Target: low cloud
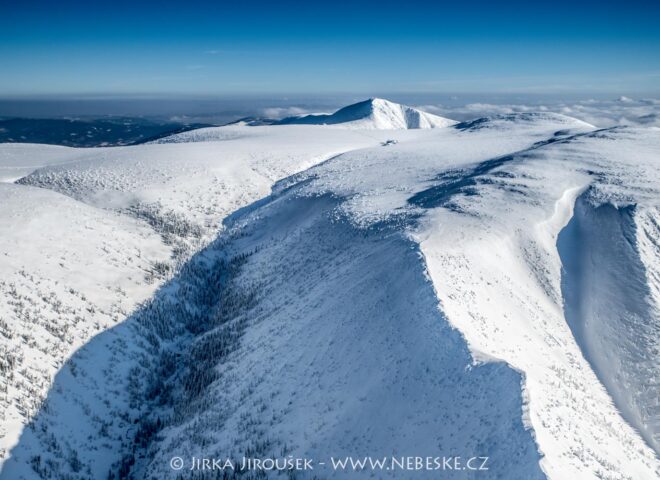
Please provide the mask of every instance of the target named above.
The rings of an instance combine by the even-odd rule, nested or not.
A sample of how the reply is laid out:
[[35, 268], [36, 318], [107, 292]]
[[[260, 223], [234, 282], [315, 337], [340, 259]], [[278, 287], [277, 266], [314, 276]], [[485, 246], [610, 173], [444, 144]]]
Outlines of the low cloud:
[[279, 119], [292, 116], [297, 116], [312, 113], [308, 110], [303, 108], [297, 107], [270, 107], [268, 108], [264, 108], [261, 112], [263, 116], [268, 118]]
[[458, 106], [438, 105], [419, 105], [419, 109], [435, 114], [461, 121], [492, 115], [539, 111], [559, 113], [574, 117], [600, 127], [608, 127], [620, 125], [643, 126], [660, 126], [660, 100], [654, 99], [634, 99], [627, 97], [621, 97], [615, 100], [600, 100], [590, 99], [573, 102], [557, 102], [541, 104], [506, 104], [472, 103]]

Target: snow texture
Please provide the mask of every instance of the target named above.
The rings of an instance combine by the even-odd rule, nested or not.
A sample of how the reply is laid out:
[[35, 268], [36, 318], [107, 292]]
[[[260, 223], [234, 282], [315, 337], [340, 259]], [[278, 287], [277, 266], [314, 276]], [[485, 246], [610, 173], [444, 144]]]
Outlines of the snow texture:
[[[17, 169], [0, 188], [0, 340], [3, 389], [1, 394], [3, 479], [171, 478], [216, 478], [184, 471], [177, 477], [168, 464], [171, 457], [430, 455], [490, 456], [489, 472], [451, 471], [452, 478], [535, 479], [658, 479], [657, 342], [660, 318], [659, 175], [660, 130], [650, 127], [601, 129], [565, 115], [543, 112], [508, 113], [453, 124], [377, 99], [347, 107], [327, 117], [303, 117], [285, 123], [335, 123], [348, 128], [313, 125], [230, 126], [189, 131], [148, 145], [87, 150], [27, 145], [0, 145], [1, 168]], [[437, 472], [336, 472], [319, 470], [298, 478], [437, 478]]]

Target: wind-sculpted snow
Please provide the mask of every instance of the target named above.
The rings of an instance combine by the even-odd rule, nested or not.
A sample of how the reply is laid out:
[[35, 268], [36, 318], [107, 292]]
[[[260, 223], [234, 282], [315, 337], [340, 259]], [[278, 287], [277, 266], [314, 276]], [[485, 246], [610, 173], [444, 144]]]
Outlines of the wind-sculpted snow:
[[[360, 130], [302, 126], [232, 126], [182, 134], [171, 144], [77, 152], [76, 162], [36, 170], [11, 188], [33, 193], [33, 185], [66, 194], [69, 202], [151, 232], [150, 238], [171, 254], [188, 247], [176, 262], [159, 262], [149, 253], [155, 295], [116, 326], [106, 326], [67, 362], [0, 473], [0, 479], [65, 478], [216, 478], [203, 472], [171, 471], [171, 457], [241, 458], [296, 455], [324, 460], [331, 456], [489, 456], [487, 472], [452, 471], [451, 478], [654, 479], [658, 477], [656, 391], [659, 284], [658, 222], [660, 132], [652, 128], [599, 129], [567, 116], [544, 113], [487, 117], [448, 128], [421, 130]], [[437, 472], [346, 472], [318, 469], [299, 478], [437, 478]], [[26, 369], [10, 384], [28, 396], [30, 377]], [[56, 340], [62, 362], [72, 354]], [[15, 355], [30, 351], [17, 340]], [[82, 309], [62, 293], [56, 299]], [[36, 391], [51, 384], [46, 375]], [[38, 324], [44, 315], [34, 308]]]
[[[200, 227], [214, 232], [220, 220], [237, 208], [267, 195], [271, 186], [276, 180], [312, 166], [337, 153], [357, 148], [375, 145], [388, 138], [386, 133], [329, 132], [319, 141], [312, 127], [297, 126], [281, 130], [276, 127], [221, 127], [207, 130], [216, 136], [204, 136], [202, 141], [183, 140], [190, 143], [172, 143], [97, 149], [71, 149], [77, 161], [60, 166], [40, 169], [20, 179], [18, 183], [51, 189], [92, 205], [115, 210], [140, 208], [144, 204], [149, 210], [160, 209], [165, 216], [169, 212], [185, 215], [188, 221], [196, 223]], [[182, 135], [198, 135], [195, 130]], [[408, 132], [398, 132], [401, 137]]]
[[0, 182], [12, 182], [40, 168], [50, 165], [55, 165], [73, 162], [77, 158], [76, 150], [66, 147], [50, 145], [22, 144], [0, 144]]
[[[516, 178], [500, 168], [504, 165], [547, 145], [558, 142], [568, 143], [587, 133], [578, 133], [572, 134], [568, 131], [557, 131], [550, 139], [536, 142], [530, 147], [514, 154], [509, 154], [484, 161], [472, 167], [460, 170], [451, 170], [437, 175], [433, 180], [436, 184], [427, 189], [420, 191], [407, 201], [412, 204], [424, 208], [449, 207], [452, 199], [459, 194], [465, 195], [478, 194], [478, 185], [488, 183], [494, 183], [511, 193], [526, 195], [524, 188], [518, 185], [506, 185], [506, 178]], [[488, 121], [479, 123], [479, 125], [488, 125]]]
[[[623, 415], [657, 451], [660, 445], [659, 419], [654, 404], [657, 394], [656, 382], [660, 372], [657, 356], [660, 327], [660, 315], [657, 302], [650, 289], [657, 286], [657, 280], [649, 281], [638, 244], [645, 240], [637, 236], [638, 228], [651, 228], [651, 238], [659, 239], [657, 223], [660, 219], [657, 210], [644, 212], [632, 205], [618, 207], [608, 203], [596, 206], [589, 203], [588, 192], [578, 199], [573, 217], [557, 239], [563, 267], [562, 285], [565, 301], [566, 318], [580, 347]], [[650, 258], [650, 266], [658, 265], [659, 252], [656, 244], [651, 252], [656, 258]]]
[[[498, 128], [485, 128], [474, 131], [450, 128], [437, 131], [411, 142], [403, 142], [389, 147], [347, 153], [305, 173], [315, 179], [309, 188], [318, 191], [337, 192], [350, 198], [340, 207], [349, 213], [352, 221], [366, 224], [398, 216], [412, 214], [428, 201], [430, 206], [439, 206], [432, 200], [434, 188], [441, 183], [441, 197], [448, 197], [481, 179], [487, 177], [487, 173], [507, 160], [512, 153], [533, 149], [545, 144], [563, 140], [575, 134], [590, 132], [592, 128], [577, 120], [570, 123], [568, 117], [560, 115], [543, 115], [536, 123], [525, 120], [517, 123], [510, 120], [506, 135]], [[500, 119], [492, 119], [494, 125], [499, 125]], [[479, 124], [489, 123], [488, 118]]]
[[[557, 235], [571, 217], [574, 199], [590, 184], [595, 197], [618, 202], [628, 198], [654, 207], [658, 197], [657, 159], [656, 154], [660, 145], [657, 132], [621, 130], [582, 136], [567, 142], [558, 142], [515, 156], [468, 191], [457, 193], [452, 200], [454, 209], [436, 209], [417, 234], [440, 298], [449, 319], [463, 332], [474, 351], [505, 360], [526, 373], [526, 390], [529, 396], [529, 419], [544, 457], [542, 467], [551, 478], [591, 478], [593, 474], [615, 478], [654, 478], [657, 474], [657, 458], [610, 401], [619, 395], [609, 387], [615, 383], [618, 389], [634, 389], [637, 403], [646, 405], [636, 415], [647, 416], [644, 421], [652, 429], [653, 406], [647, 402], [657, 374], [657, 359], [653, 345], [658, 319], [657, 310], [648, 309], [637, 320], [639, 329], [615, 341], [621, 346], [605, 353], [624, 375], [609, 370], [602, 372], [609, 378], [601, 384], [593, 373], [590, 354], [581, 349], [564, 319], [561, 285], [561, 264], [555, 246]], [[625, 291], [606, 289], [607, 281], [595, 275], [588, 279], [592, 288], [624, 305]], [[639, 281], [635, 275], [627, 276], [635, 267], [631, 263], [625, 272], [615, 272], [631, 289]], [[641, 291], [635, 297], [640, 309], [645, 303]], [[610, 312], [614, 324], [623, 321], [615, 312]], [[603, 262], [617, 254], [608, 249]], [[601, 332], [587, 342], [600, 342]], [[601, 355], [608, 347], [601, 342]], [[633, 347], [634, 339], [645, 338]]]
[[[652, 451], [613, 406], [610, 393], [599, 382], [564, 319], [560, 263], [556, 246], [557, 235], [571, 218], [574, 199], [590, 184], [593, 198], [615, 202], [639, 202], [654, 208], [658, 200], [657, 153], [660, 149], [657, 131], [624, 129], [590, 132], [575, 122], [573, 133], [561, 128], [564, 118], [557, 123], [543, 122], [536, 125], [536, 133], [545, 131], [545, 141], [524, 134], [528, 121], [521, 122], [521, 131], [511, 126], [507, 138], [509, 155], [502, 155], [494, 129], [485, 128], [454, 134], [450, 130], [431, 140], [390, 147], [386, 152], [363, 152], [345, 155], [312, 170], [315, 180], [306, 188], [340, 192], [349, 199], [341, 207], [357, 224], [365, 226], [384, 221], [419, 216], [419, 227], [413, 234], [420, 243], [443, 308], [450, 322], [463, 332], [478, 358], [501, 358], [525, 373], [529, 410], [526, 415], [543, 453], [542, 468], [553, 478], [589, 478], [595, 472], [615, 478], [654, 478], [658, 464]], [[655, 366], [652, 333], [658, 320], [657, 310], [649, 310], [643, 319], [646, 340], [632, 356], [616, 359], [632, 368], [647, 371], [637, 388], [643, 396], [655, 390], [648, 376], [656, 371], [632, 364], [635, 357], [647, 358]], [[641, 399], [646, 412], [653, 411], [653, 404]], [[490, 158], [479, 160], [484, 150], [492, 152]]]

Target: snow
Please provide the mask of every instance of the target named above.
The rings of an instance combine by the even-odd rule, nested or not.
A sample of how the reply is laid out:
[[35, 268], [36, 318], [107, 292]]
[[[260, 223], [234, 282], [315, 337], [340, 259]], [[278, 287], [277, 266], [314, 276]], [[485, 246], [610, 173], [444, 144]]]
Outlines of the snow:
[[[385, 153], [373, 151], [349, 153], [312, 171], [316, 179], [307, 189], [340, 193], [348, 198], [341, 208], [362, 228], [421, 214], [408, 203], [426, 208], [414, 235], [421, 247], [442, 307], [450, 322], [464, 334], [478, 360], [501, 359], [525, 374], [529, 421], [544, 457], [541, 465], [550, 478], [590, 478], [596, 472], [630, 472], [633, 478], [652, 478], [657, 464], [653, 453], [627, 422], [648, 438], [656, 422], [652, 413], [653, 378], [657, 377], [657, 359], [653, 347], [658, 318], [657, 310], [647, 310], [626, 336], [630, 341], [616, 341], [625, 331], [612, 332], [609, 339], [619, 347], [601, 347], [626, 374], [617, 376], [616, 369], [600, 368], [610, 378], [599, 381], [564, 319], [560, 261], [556, 246], [558, 234], [572, 216], [573, 201], [588, 187], [597, 201], [634, 204], [657, 217], [658, 182], [657, 169], [658, 132], [651, 129], [617, 129], [593, 132], [587, 125], [555, 114], [485, 119], [443, 131], [435, 138], [393, 147]], [[609, 400], [618, 396], [613, 386], [626, 391], [633, 413], [623, 416], [618, 412], [627, 405]], [[630, 304], [646, 305], [643, 291], [629, 299]], [[615, 268], [620, 282], [634, 281]], [[650, 265], [657, 265], [657, 253], [648, 253]], [[597, 276], [587, 283], [600, 287]], [[612, 233], [598, 233], [607, 242]], [[611, 296], [614, 289], [603, 289], [602, 294]], [[618, 315], [608, 315], [614, 323]]]
[[[310, 127], [283, 127], [289, 134], [266, 128], [251, 128], [232, 141], [211, 141], [198, 144], [171, 144], [85, 149], [24, 144], [1, 144], [2, 171], [9, 171], [8, 180], [21, 175], [18, 184], [1, 184], [0, 263], [3, 278], [0, 317], [3, 321], [2, 351], [4, 360], [14, 362], [5, 374], [8, 390], [0, 406], [3, 421], [0, 444], [4, 457], [18, 439], [23, 425], [37, 410], [56, 372], [73, 352], [98, 332], [118, 323], [141, 302], [148, 299], [177, 264], [181, 263], [216, 234], [227, 214], [268, 194], [273, 182], [348, 149], [377, 144], [386, 137], [356, 132], [329, 134], [323, 142], [304, 133]], [[229, 127], [215, 131], [235, 131]]]
[[[590, 184], [595, 191], [607, 191], [607, 200], [648, 192], [636, 201], [657, 202], [657, 176], [645, 176], [645, 188], [636, 185], [640, 171], [653, 168], [654, 156], [642, 153], [657, 151], [658, 137], [654, 132], [612, 132], [612, 137], [587, 136], [541, 148], [532, 155], [513, 160], [496, 171], [520, 194], [503, 196], [503, 188], [485, 181], [474, 195], [457, 200], [459, 211], [437, 210], [420, 234], [421, 244], [444, 311], [464, 335], [474, 350], [504, 360], [526, 374], [530, 421], [544, 457], [541, 465], [550, 478], [592, 478], [595, 474], [628, 475], [632, 478], [653, 478], [658, 465], [653, 452], [627, 422], [640, 429], [644, 421], [630, 421], [641, 416], [650, 422], [641, 434], [654, 426], [649, 409], [653, 380], [657, 375], [657, 357], [651, 348], [658, 319], [657, 310], [637, 319], [639, 329], [623, 332], [621, 326], [598, 351], [611, 357], [616, 369], [599, 368], [588, 351], [582, 350], [579, 335], [573, 336], [564, 317], [561, 286], [562, 268], [555, 244], [557, 236], [571, 214], [573, 199]], [[581, 279], [615, 301], [625, 299], [629, 291], [608, 287], [606, 279], [600, 275]], [[621, 388], [629, 390], [646, 411], [622, 416], [618, 410], [629, 406], [621, 402], [612, 403]], [[632, 289], [638, 280], [625, 274], [624, 269], [611, 272]], [[614, 232], [604, 229], [591, 232], [608, 245]], [[609, 311], [605, 321], [618, 325], [620, 310]], [[645, 302], [639, 293], [625, 301], [630, 304], [644, 306]], [[600, 155], [611, 150], [612, 141], [622, 144], [618, 155]], [[609, 246], [598, 262], [609, 262], [613, 255]], [[595, 326], [590, 340], [597, 341], [600, 334]], [[592, 305], [603, 298], [587, 298]], [[617, 370], [628, 372], [622, 379]], [[478, 212], [479, 218], [464, 213]]]
[[[37, 150], [29, 145], [0, 155], [31, 170], [14, 185], [0, 185], [0, 270], [13, 280], [4, 283], [0, 315], [13, 337], [0, 336], [4, 348], [22, 361], [9, 378], [2, 445], [11, 451], [0, 478], [31, 479], [37, 471], [59, 478], [103, 478], [123, 468], [139, 478], [171, 478], [171, 457], [285, 456], [487, 455], [492, 468], [478, 477], [517, 479], [655, 479], [659, 471], [655, 382], [658, 377], [657, 346], [660, 298], [660, 254], [658, 250], [660, 129], [620, 127], [600, 130], [577, 119], [547, 112], [500, 115], [436, 128], [407, 129], [427, 121], [390, 102], [373, 99], [329, 115], [347, 129], [316, 125], [230, 126], [190, 131], [148, 145], [102, 149]], [[330, 478], [437, 478], [437, 472], [321, 472]], [[14, 399], [34, 402], [26, 413]], [[474, 472], [453, 472], [457, 478], [473, 478]], [[20, 430], [29, 417], [33, 427]]]
[[75, 150], [68, 147], [49, 145], [25, 144], [13, 144], [2, 144], [0, 151], [0, 182], [12, 182], [34, 171], [39, 168], [50, 165], [55, 165], [72, 161], [75, 159]]
[[[263, 437], [271, 442], [258, 455], [290, 454], [327, 460], [328, 455], [437, 455], [439, 451], [469, 456], [473, 455], [525, 459], [514, 465], [493, 465], [493, 474], [525, 479], [542, 478], [532, 433], [524, 428], [521, 418], [520, 374], [499, 363], [473, 367], [465, 342], [437, 309], [437, 301], [415, 244], [395, 230], [363, 232], [335, 215], [338, 201], [330, 197], [298, 198], [295, 187], [236, 221], [240, 223], [240, 239], [231, 243], [232, 252], [255, 251], [233, 282], [233, 289], [258, 288], [255, 304], [234, 321], [246, 323], [240, 343], [218, 370], [220, 374], [206, 392], [213, 403], [184, 396], [175, 407], [175, 413], [186, 412], [185, 419], [162, 430], [163, 441], [154, 441], [146, 453], [149, 463], [138, 462], [137, 474], [144, 478], [162, 478], [172, 455], [197, 456], [207, 453], [242, 452]], [[320, 470], [319, 474], [340, 478], [355, 478], [356, 473]], [[401, 478], [401, 472], [393, 472], [382, 478]], [[185, 347], [194, 352], [204, 341]], [[492, 418], [503, 419], [493, 426]], [[217, 429], [200, 426], [217, 425]]]
[[267, 195], [274, 181], [312, 166], [344, 151], [375, 145], [390, 137], [385, 132], [337, 131], [330, 132], [319, 142], [315, 128], [302, 126], [278, 127], [268, 126], [251, 128], [228, 126], [196, 130], [173, 136], [175, 143], [169, 138], [154, 144], [137, 146], [95, 149], [77, 149], [75, 163], [42, 169], [21, 179], [21, 183], [52, 189], [97, 207], [126, 208], [142, 204], [159, 205], [159, 209], [185, 215], [188, 220], [215, 232], [219, 221], [234, 210]]
[[36, 412], [52, 378], [70, 354], [85, 343], [93, 335], [121, 321], [136, 303], [151, 296], [158, 285], [146, 281], [154, 262], [169, 260], [170, 250], [151, 228], [133, 219], [90, 207], [52, 191], [11, 184], [0, 184], [0, 269], [2, 276], [0, 283], [0, 315], [2, 334], [0, 361], [9, 369], [3, 371], [4, 390], [0, 403], [2, 423], [0, 434], [0, 451], [5, 452], [17, 441], [26, 420]]
[[332, 114], [309, 115], [289, 117], [276, 122], [281, 125], [294, 124], [309, 124], [334, 125], [343, 128], [366, 129], [419, 129], [442, 128], [455, 124], [456, 122], [439, 116], [424, 112], [414, 108], [398, 104], [377, 98], [374, 98], [345, 107]]

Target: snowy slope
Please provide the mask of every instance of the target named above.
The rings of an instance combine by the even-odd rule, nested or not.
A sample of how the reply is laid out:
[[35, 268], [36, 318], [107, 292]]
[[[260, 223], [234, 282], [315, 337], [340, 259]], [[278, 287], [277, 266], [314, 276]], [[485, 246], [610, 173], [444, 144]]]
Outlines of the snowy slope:
[[215, 233], [219, 221], [235, 209], [267, 195], [272, 184], [279, 179], [310, 167], [334, 155], [353, 149], [375, 145], [389, 138], [414, 137], [415, 132], [399, 132], [394, 136], [385, 132], [329, 131], [319, 140], [314, 127], [294, 126], [285, 128], [268, 126], [247, 128], [227, 126], [196, 130], [176, 135], [157, 144], [99, 149], [75, 149], [76, 162], [41, 169], [21, 179], [18, 183], [51, 189], [92, 205], [116, 210], [129, 209], [154, 213], [159, 216], [168, 215], [183, 216], [197, 228]]
[[53, 377], [65, 360], [91, 337], [124, 319], [141, 302], [148, 299], [177, 266], [215, 235], [225, 215], [269, 193], [273, 182], [348, 149], [378, 144], [378, 136], [347, 132], [327, 135], [326, 139], [292, 143], [295, 138], [304, 137], [304, 127], [291, 127], [289, 135], [275, 135], [267, 129], [252, 129], [239, 140], [191, 145], [166, 144], [116, 148], [77, 149], [44, 145], [0, 144], [0, 168], [9, 173], [6, 180], [21, 177], [17, 184], [0, 184], [0, 270], [2, 276], [0, 305], [3, 393], [0, 403], [0, 452], [4, 458], [19, 436], [25, 422], [37, 411]]
[[[653, 398], [658, 395], [654, 379], [658, 377], [657, 334], [660, 319], [657, 311], [658, 166], [659, 136], [657, 130], [618, 129], [590, 134], [587, 125], [563, 116], [541, 115], [485, 119], [457, 127], [462, 132], [443, 131], [443, 137], [393, 147], [385, 153], [347, 154], [315, 170], [316, 181], [307, 188], [341, 193], [349, 199], [341, 207], [363, 228], [384, 221], [404, 221], [408, 215], [422, 215], [413, 237], [419, 242], [446, 316], [465, 335], [477, 358], [504, 360], [526, 375], [525, 394], [529, 401], [527, 419], [545, 456], [541, 465], [551, 478], [591, 478], [593, 474], [652, 479], [658, 463], [642, 438], [657, 449], [657, 412]], [[588, 252], [601, 270], [579, 280], [597, 291], [582, 300], [592, 308], [581, 320], [591, 325], [587, 346], [570, 327], [571, 316], [563, 314], [566, 292], [561, 289], [562, 271], [556, 244], [559, 232], [571, 218], [575, 198], [588, 188], [593, 204], [611, 203], [618, 209], [634, 206], [636, 222], [624, 233], [638, 260], [611, 261], [612, 231], [593, 231], [608, 247]], [[530, 127], [547, 138], [522, 147]], [[611, 277], [628, 289], [612, 288], [602, 276], [609, 268]], [[360, 179], [358, 186], [346, 179], [345, 171]]]
[[409, 107], [378, 98], [374, 98], [342, 108], [332, 114], [308, 115], [285, 118], [275, 123], [282, 125], [301, 124], [334, 125], [345, 128], [364, 129], [418, 129], [441, 128], [456, 124], [454, 121]]
[[[154, 252], [187, 247], [177, 268], [150, 300], [86, 344], [58, 371], [46, 402], [22, 436], [0, 474], [2, 479], [61, 478], [178, 478], [169, 463], [172, 457], [306, 456], [325, 461], [327, 456], [448, 455], [489, 456], [489, 471], [451, 471], [450, 478], [651, 479], [658, 478], [656, 394], [659, 287], [658, 219], [660, 131], [653, 129], [600, 129], [563, 115], [527, 113], [486, 118], [434, 130], [333, 129], [314, 126], [233, 126], [188, 132], [153, 145], [90, 151], [70, 164], [39, 169], [9, 188], [32, 193], [34, 185], [57, 192], [44, 192], [125, 225], [117, 228], [161, 234]], [[438, 478], [438, 472], [329, 470], [325, 467], [299, 478]], [[180, 478], [215, 478], [215, 473], [193, 475], [184, 469]], [[16, 390], [31, 391], [16, 381]]]
[[[226, 288], [232, 296], [251, 291], [255, 295], [238, 302], [238, 308], [226, 316], [213, 317], [202, 337], [179, 348], [185, 367], [166, 383], [175, 390], [167, 396], [173, 412], [157, 438], [152, 439], [133, 469], [140, 478], [163, 478], [171, 456], [221, 455], [231, 452], [238, 457], [253, 448], [258, 456], [295, 455], [328, 461], [328, 455], [434, 455], [445, 451], [463, 455], [522, 459], [511, 467], [502, 462], [492, 466], [491, 476], [507, 474], [510, 479], [542, 478], [532, 433], [524, 428], [521, 416], [520, 374], [500, 363], [473, 367], [465, 342], [441, 314], [416, 246], [397, 228], [383, 227], [369, 232], [356, 228], [336, 211], [340, 201], [329, 196], [300, 197], [299, 186], [287, 190], [254, 211], [234, 219], [238, 237], [222, 249], [235, 256], [251, 251]], [[176, 388], [185, 379], [192, 378], [200, 365], [218, 373], [204, 382], [201, 396], [197, 388]], [[321, 469], [314, 473], [322, 478], [356, 478], [356, 472]], [[407, 478], [411, 474], [399, 471], [387, 474], [387, 478]], [[205, 352], [221, 351], [224, 346], [228, 353], [217, 357]], [[436, 474], [415, 474], [419, 478], [435, 478]], [[206, 255], [218, 255], [218, 250], [210, 249]], [[492, 415], [503, 420], [492, 424]]]
[[[530, 426], [534, 428], [544, 458], [542, 465], [551, 478], [590, 478], [595, 473], [631, 472], [632, 478], [652, 478], [657, 464], [641, 438], [656, 446], [657, 418], [653, 399], [658, 371], [656, 342], [659, 317], [652, 292], [657, 292], [657, 204], [658, 198], [657, 153], [660, 149], [658, 130], [616, 130], [591, 134], [584, 124], [560, 115], [542, 115], [487, 119], [459, 126], [460, 134], [447, 130], [447, 137], [393, 147], [385, 154], [348, 154], [318, 168], [331, 170], [327, 175], [318, 174], [312, 187], [325, 191], [339, 191], [349, 198], [341, 207], [362, 227], [413, 215], [423, 215], [413, 236], [420, 244], [443, 309], [451, 323], [464, 333], [477, 358], [504, 360], [525, 374]], [[608, 313], [607, 342], [597, 338], [599, 355], [607, 355], [609, 363], [599, 368], [572, 333], [563, 315], [562, 272], [556, 245], [558, 233], [570, 219], [575, 198], [591, 185], [590, 197], [622, 207], [632, 204], [645, 215], [646, 234], [636, 239], [635, 227], [625, 233], [644, 246], [645, 276], [618, 278], [639, 292], [626, 301], [645, 311], [627, 313], [625, 305]], [[530, 119], [547, 139], [530, 143], [527, 148], [515, 143], [517, 127], [530, 128]], [[361, 179], [357, 188], [340, 173], [356, 165], [350, 174]], [[594, 275], [589, 284], [603, 289], [603, 284]], [[501, 137], [503, 120], [509, 124], [506, 137]], [[485, 148], [492, 154], [479, 160], [478, 153]], [[620, 326], [621, 314], [632, 316], [631, 320]], [[602, 289], [602, 295], [610, 296], [619, 290]], [[602, 335], [598, 325], [593, 325], [592, 335]], [[613, 234], [595, 231], [608, 241]], [[386, 179], [379, 173], [386, 169], [390, 174]], [[592, 369], [602, 372], [597, 379]], [[641, 436], [625, 422], [640, 430]], [[600, 314], [611, 306], [605, 303]], [[644, 288], [634, 286], [642, 280]]]
[[55, 192], [30, 187], [0, 183], [0, 326], [0, 369], [2, 373], [2, 393], [0, 397], [0, 452], [3, 458], [17, 440], [25, 422], [37, 412], [55, 374], [72, 352], [87, 342], [90, 337], [120, 322], [136, 304], [152, 295], [158, 285], [154, 278], [154, 266], [169, 260], [170, 249], [162, 243], [158, 234], [141, 222], [87, 206]]
[[[577, 320], [563, 308], [571, 308], [571, 296], [560, 284], [566, 270], [572, 270], [566, 257], [560, 258], [556, 247], [557, 237], [572, 217], [574, 200], [584, 191], [590, 192], [589, 197], [623, 208], [632, 203], [643, 209], [657, 210], [658, 190], [657, 166], [658, 132], [620, 132], [577, 137], [516, 156], [501, 166], [481, 175], [468, 196], [466, 191], [449, 199], [452, 208], [435, 210], [418, 236], [444, 309], [477, 353], [505, 360], [526, 374], [526, 390], [529, 400], [529, 419], [544, 457], [541, 465], [550, 478], [590, 478], [608, 475], [614, 478], [656, 478], [658, 465], [657, 458], [642, 438], [657, 449], [650, 430], [657, 432], [657, 413], [650, 398], [658, 396], [654, 386], [658, 371], [656, 340], [659, 319], [657, 310], [647, 309], [641, 317], [625, 311], [632, 305], [644, 309], [648, 297], [643, 288], [627, 299], [630, 290], [608, 289], [608, 280], [601, 275], [578, 279], [586, 288], [602, 290], [581, 300], [592, 305], [607, 296], [612, 303], [627, 303], [598, 320], [592, 312], [578, 320], [592, 325], [587, 338], [573, 328]], [[574, 253], [589, 256], [606, 271], [618, 253], [610, 251], [580, 252], [580, 245], [573, 245]], [[626, 270], [616, 272], [620, 282], [634, 288], [641, 281]], [[601, 229], [589, 233], [610, 244], [616, 231]], [[608, 369], [595, 357], [587, 345], [600, 343], [597, 354], [609, 356]], [[595, 321], [609, 322], [610, 331], [601, 332]], [[627, 232], [629, 242], [638, 243], [632, 230]], [[622, 321], [629, 315], [635, 320]]]
[[61, 164], [73, 161], [75, 161], [77, 150], [66, 147], [50, 145], [24, 144], [1, 144], [0, 155], [0, 182], [12, 182], [44, 166]]

